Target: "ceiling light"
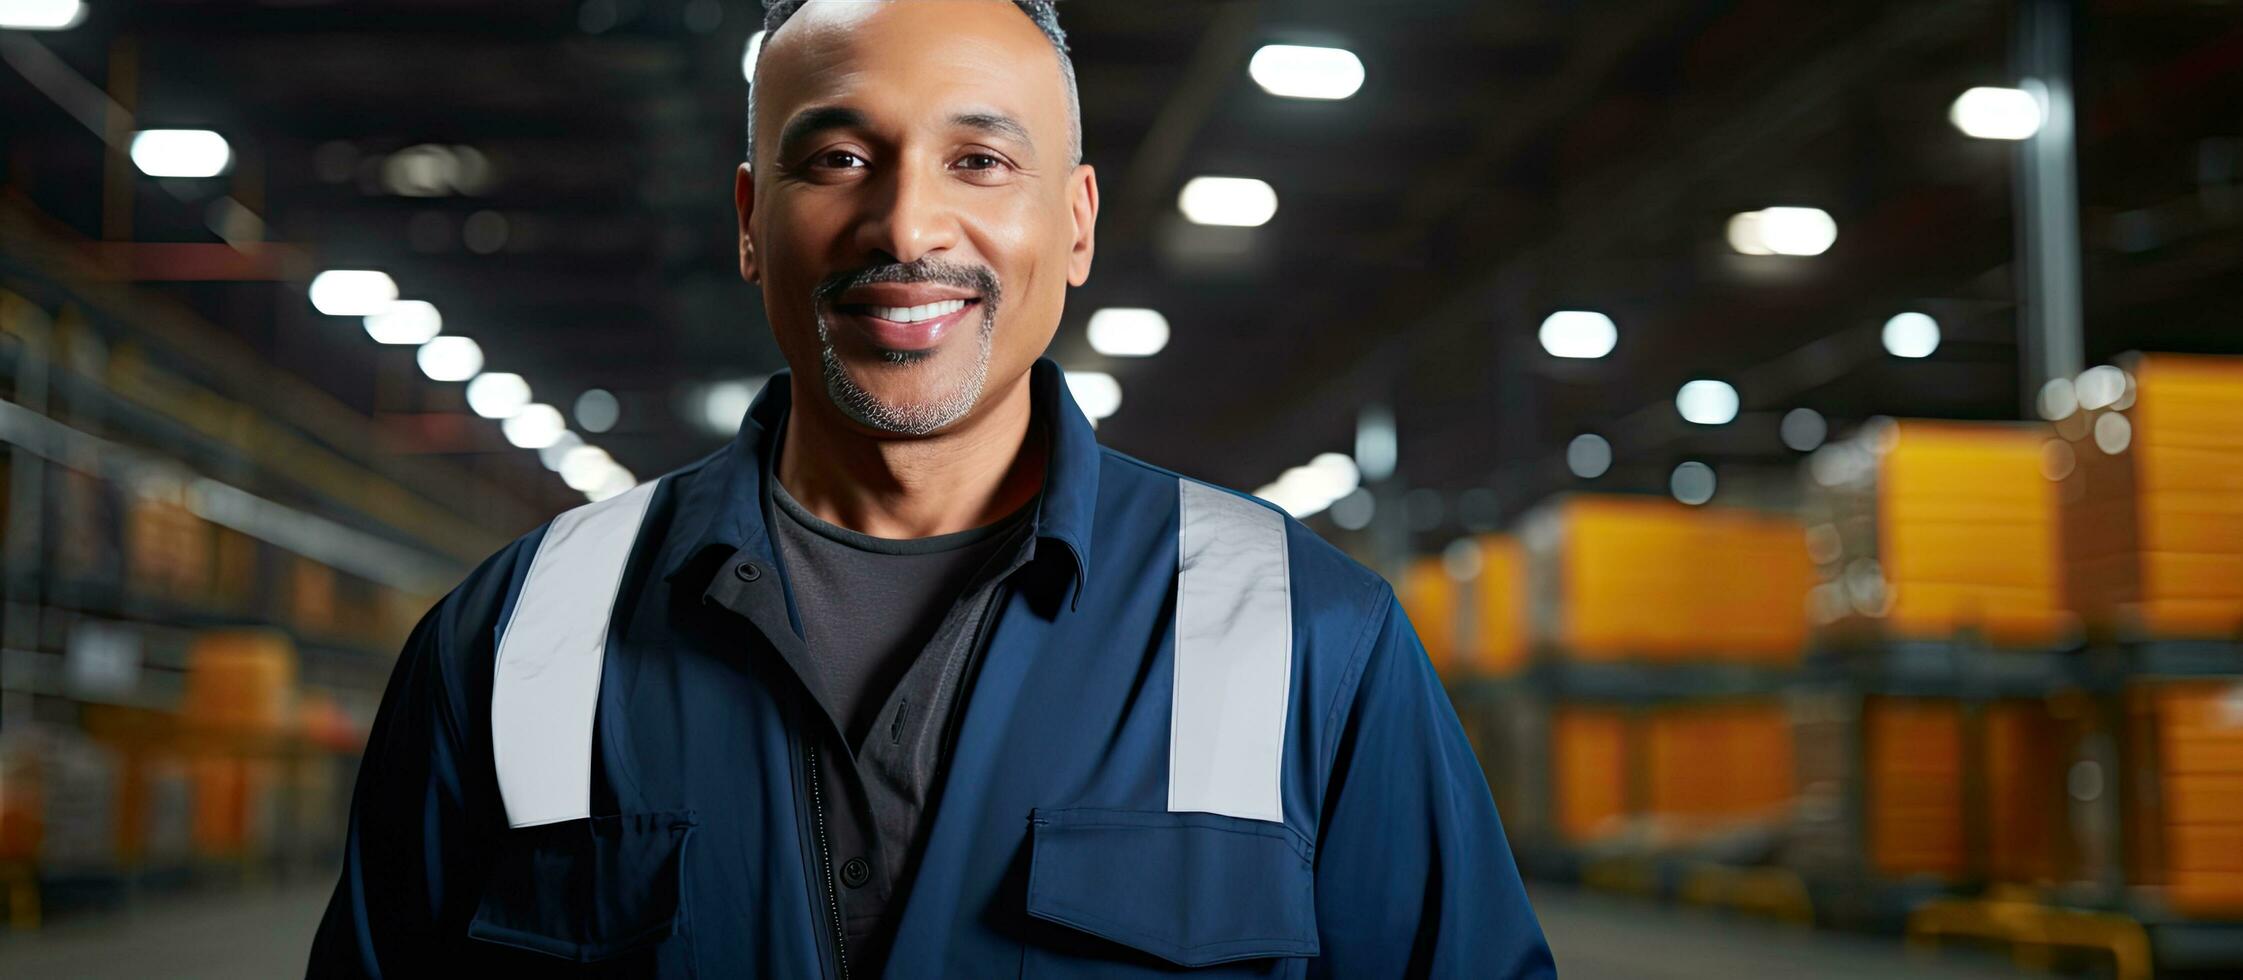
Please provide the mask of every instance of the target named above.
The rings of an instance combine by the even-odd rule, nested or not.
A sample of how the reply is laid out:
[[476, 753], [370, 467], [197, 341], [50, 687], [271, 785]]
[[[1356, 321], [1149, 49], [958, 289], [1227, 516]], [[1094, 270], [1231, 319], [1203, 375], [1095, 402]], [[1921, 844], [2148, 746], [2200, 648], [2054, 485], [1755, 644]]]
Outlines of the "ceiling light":
[[1827, 437], [1828, 431], [1827, 422], [1821, 414], [1811, 408], [1794, 408], [1784, 416], [1779, 425], [1779, 435], [1785, 446], [1799, 452], [1810, 452], [1820, 447]]
[[1071, 395], [1085, 415], [1094, 421], [1109, 417], [1117, 411], [1122, 401], [1122, 392], [1118, 381], [1112, 375], [1102, 372], [1084, 372], [1070, 371], [1065, 373], [1065, 379]]
[[[566, 432], [565, 424], [558, 410], [544, 403], [531, 403], [502, 422], [502, 432], [509, 442], [518, 448], [529, 449], [543, 449], [557, 443]], [[567, 461], [565, 454], [559, 462]]]
[[541, 463], [546, 469], [557, 472], [564, 457], [568, 450], [584, 444], [582, 439], [576, 433], [563, 429], [551, 443], [536, 449]]
[[506, 419], [520, 412], [530, 401], [531, 391], [525, 380], [518, 374], [499, 372], [487, 372], [475, 376], [467, 385], [465, 395], [471, 409], [484, 418], [495, 419]]
[[1731, 385], [1718, 380], [1701, 379], [1688, 382], [1679, 389], [1676, 400], [1677, 409], [1685, 420], [1701, 425], [1719, 425], [1734, 421], [1739, 409], [1739, 395]]
[[1340, 48], [1274, 44], [1261, 47], [1250, 59], [1249, 74], [1258, 85], [1271, 94], [1291, 98], [1325, 100], [1346, 99], [1359, 91], [1365, 76], [1363, 64], [1354, 53]]
[[441, 333], [442, 319], [438, 310], [430, 303], [418, 300], [404, 300], [391, 303], [382, 310], [364, 317], [363, 322], [367, 334], [377, 342], [395, 345], [418, 345], [426, 343]]
[[323, 314], [338, 316], [365, 316], [378, 313], [397, 300], [398, 292], [396, 284], [386, 273], [372, 270], [331, 270], [318, 274], [312, 281], [309, 288], [310, 299], [315, 308]]
[[214, 131], [195, 129], [153, 129], [136, 132], [130, 145], [129, 155], [138, 169], [148, 176], [163, 178], [204, 178], [218, 176], [229, 168], [232, 158], [230, 148], [224, 137]]
[[1165, 347], [1170, 335], [1170, 327], [1164, 316], [1155, 310], [1140, 308], [1107, 308], [1095, 311], [1090, 318], [1087, 329], [1088, 339], [1094, 350], [1103, 355], [1118, 357], [1143, 357], [1157, 353]]
[[2044, 121], [2044, 113], [2040, 102], [2033, 94], [2022, 89], [2001, 87], [1975, 87], [1966, 91], [1951, 104], [1949, 119], [1956, 128], [1968, 136], [1983, 139], [2015, 141], [2027, 139], [2037, 133]]
[[1608, 355], [1616, 345], [1617, 335], [1616, 326], [1608, 316], [1599, 312], [1569, 310], [1552, 313], [1542, 323], [1539, 334], [1540, 342], [1546, 351], [1557, 358], [1596, 359]]
[[0, 29], [39, 30], [61, 30], [75, 27], [85, 19], [88, 11], [82, 0], [0, 0]]
[[1189, 221], [1203, 225], [1253, 227], [1265, 224], [1272, 218], [1277, 208], [1277, 199], [1273, 188], [1266, 182], [1252, 178], [1203, 176], [1193, 178], [1185, 184], [1178, 198], [1178, 207]]
[[1704, 463], [1696, 461], [1686, 461], [1675, 468], [1670, 477], [1670, 489], [1675, 499], [1689, 505], [1701, 505], [1711, 500], [1716, 490], [1716, 477], [1711, 467]]
[[699, 422], [712, 434], [730, 436], [738, 431], [744, 417], [764, 383], [763, 377], [715, 382], [703, 387], [699, 400]]
[[1613, 458], [1609, 442], [1601, 436], [1591, 433], [1585, 433], [1575, 437], [1567, 446], [1566, 459], [1569, 471], [1581, 479], [1595, 479], [1609, 471]]
[[1915, 312], [1904, 312], [1891, 317], [1884, 325], [1882, 333], [1883, 345], [1888, 352], [1897, 357], [1914, 359], [1927, 357], [1935, 352], [1940, 342], [1941, 336], [1937, 322], [1926, 314]]
[[619, 402], [613, 394], [603, 389], [595, 388], [581, 393], [574, 404], [573, 414], [579, 426], [591, 433], [604, 433], [612, 429], [619, 419]]
[[456, 336], [437, 336], [420, 346], [416, 356], [419, 367], [430, 380], [448, 382], [469, 380], [480, 372], [483, 365], [483, 355], [478, 344], [468, 337]]
[[600, 448], [588, 445], [580, 445], [569, 450], [564, 454], [558, 472], [566, 484], [577, 491], [589, 491], [602, 485], [615, 465], [608, 453]]
[[1774, 207], [1733, 215], [1728, 224], [1726, 236], [1732, 249], [1742, 254], [1765, 255], [1814, 256], [1827, 251], [1835, 242], [1837, 231], [1834, 219], [1826, 212], [1816, 208], [1796, 207]]

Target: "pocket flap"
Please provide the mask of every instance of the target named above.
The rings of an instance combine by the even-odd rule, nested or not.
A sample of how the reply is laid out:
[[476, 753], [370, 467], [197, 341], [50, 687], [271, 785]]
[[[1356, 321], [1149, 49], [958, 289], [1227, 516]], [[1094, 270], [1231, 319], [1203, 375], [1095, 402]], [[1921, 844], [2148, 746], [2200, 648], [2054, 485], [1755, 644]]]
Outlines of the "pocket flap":
[[676, 933], [681, 923], [680, 898], [684, 853], [696, 822], [690, 810], [593, 817], [505, 831], [500, 840], [490, 879], [467, 933], [473, 938], [582, 962], [608, 959], [644, 943], [661, 941]]
[[1026, 902], [1028, 913], [1190, 968], [1248, 958], [1316, 956], [1319, 951], [1314, 902], [1314, 877], [1309, 844], [1283, 824], [1204, 813], [1075, 808], [1035, 811], [1032, 817], [1033, 843]]

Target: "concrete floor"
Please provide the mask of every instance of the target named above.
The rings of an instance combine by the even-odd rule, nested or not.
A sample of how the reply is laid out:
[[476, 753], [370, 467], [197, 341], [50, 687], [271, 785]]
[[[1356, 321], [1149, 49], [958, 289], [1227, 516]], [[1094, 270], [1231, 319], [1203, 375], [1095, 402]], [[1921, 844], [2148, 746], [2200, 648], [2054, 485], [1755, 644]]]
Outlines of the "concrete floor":
[[1962, 950], [1947, 950], [1934, 955], [1910, 955], [1897, 939], [1801, 928], [1698, 909], [1655, 904], [1636, 899], [1558, 887], [1536, 887], [1530, 894], [1564, 980], [1698, 980], [1702, 978], [1813, 978], [1817, 980], [1887, 980], [1896, 976], [1920, 980], [1985, 980], [2026, 977], [1998, 957]]
[[[1848, 980], [1905, 976], [1917, 980], [1986, 980], [2024, 976], [1994, 958], [1960, 952], [1912, 958], [1893, 940], [1795, 928], [1562, 888], [1537, 888], [1533, 899], [1565, 980], [1695, 980], [1701, 978], [1813, 977], [1817, 980]], [[178, 980], [235, 980], [302, 976], [305, 951], [329, 893], [327, 883], [307, 881], [283, 887], [145, 904], [132, 913], [56, 923], [35, 935], [0, 937], [0, 976], [15, 980], [137, 980], [158, 976]]]

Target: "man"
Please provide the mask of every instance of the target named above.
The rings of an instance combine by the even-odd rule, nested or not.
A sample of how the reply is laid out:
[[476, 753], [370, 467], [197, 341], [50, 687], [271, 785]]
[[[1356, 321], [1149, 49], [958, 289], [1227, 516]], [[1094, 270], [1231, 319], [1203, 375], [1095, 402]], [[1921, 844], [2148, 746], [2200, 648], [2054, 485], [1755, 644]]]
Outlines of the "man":
[[421, 622], [403, 653], [367, 748], [341, 881], [312, 951], [312, 974], [860, 977], [1147, 976], [1184, 967], [1215, 975], [1505, 977], [1551, 972], [1483, 779], [1417, 639], [1383, 583], [1271, 507], [1100, 449], [1045, 350], [1068, 288], [1089, 276], [1099, 190], [1081, 156], [1071, 71], [1051, 4], [981, 0], [774, 4], [753, 92], [751, 162], [737, 173], [741, 273], [761, 291], [789, 372], [771, 380], [728, 448], [626, 494], [565, 513], [487, 560]]

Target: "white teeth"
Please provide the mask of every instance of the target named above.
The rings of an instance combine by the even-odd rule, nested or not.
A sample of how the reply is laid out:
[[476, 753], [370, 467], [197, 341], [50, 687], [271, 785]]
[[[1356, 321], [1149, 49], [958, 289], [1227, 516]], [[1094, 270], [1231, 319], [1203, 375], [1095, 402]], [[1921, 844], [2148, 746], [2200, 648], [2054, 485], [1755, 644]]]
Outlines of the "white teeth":
[[896, 322], [911, 323], [948, 315], [964, 308], [966, 300], [954, 299], [908, 307], [875, 306], [868, 308], [871, 316]]

